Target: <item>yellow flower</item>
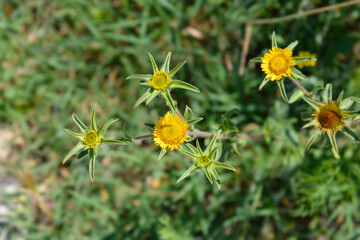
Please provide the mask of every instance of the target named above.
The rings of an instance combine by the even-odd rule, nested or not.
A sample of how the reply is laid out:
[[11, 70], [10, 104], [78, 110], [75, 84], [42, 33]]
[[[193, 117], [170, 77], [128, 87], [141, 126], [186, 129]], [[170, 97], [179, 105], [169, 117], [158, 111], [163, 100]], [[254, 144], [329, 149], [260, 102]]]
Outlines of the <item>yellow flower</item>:
[[157, 123], [154, 128], [154, 136], [155, 136], [154, 140], [155, 144], [161, 147], [163, 152], [167, 149], [173, 150], [179, 148], [177, 147], [183, 148], [180, 144], [184, 142], [188, 142], [187, 130], [188, 128], [188, 123], [183, 120], [179, 115], [173, 115], [168, 112], [165, 116], [160, 118], [160, 119]]
[[290, 49], [283, 49], [274, 47], [268, 51], [270, 52], [265, 54], [261, 59], [262, 63], [261, 65], [262, 71], [266, 74], [267, 74], [265, 78], [267, 79], [271, 79], [271, 81], [277, 80], [281, 80], [284, 77], [291, 76], [291, 67], [295, 65], [296, 65], [295, 61], [292, 56], [292, 50]]
[[333, 101], [329, 102], [325, 102], [324, 104], [320, 104], [319, 108], [311, 115], [314, 116], [314, 120], [311, 122], [313, 126], [322, 131], [321, 132], [320, 134], [327, 133], [331, 136], [333, 136], [341, 127], [345, 125], [344, 120], [345, 117], [349, 115], [350, 114], [343, 113], [341, 109], [338, 105], [336, 101]]
[[165, 89], [169, 83], [169, 78], [168, 74], [164, 71], [157, 71], [156, 73], [152, 75], [152, 79], [150, 83], [150, 84], [154, 89], [161, 90]]
[[[311, 60], [313, 61], [309, 61], [301, 62], [297, 64], [299, 68], [307, 67], [311, 67], [316, 65], [316, 60]], [[300, 51], [298, 57], [308, 57], [317, 58], [317, 55], [315, 54], [311, 54], [310, 52], [306, 51]]]
[[85, 142], [85, 144], [89, 147], [94, 146], [99, 142], [99, 138], [97, 132], [93, 130], [87, 132], [84, 138]]

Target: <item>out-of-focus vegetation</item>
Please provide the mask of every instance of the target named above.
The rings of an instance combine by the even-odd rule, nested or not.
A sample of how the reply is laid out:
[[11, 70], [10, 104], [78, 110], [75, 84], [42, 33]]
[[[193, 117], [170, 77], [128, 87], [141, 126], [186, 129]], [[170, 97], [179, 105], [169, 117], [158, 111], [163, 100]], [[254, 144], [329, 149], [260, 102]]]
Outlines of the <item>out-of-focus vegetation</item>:
[[[218, 0], [169, 1], [91, 0], [1, 0], [0, 5], [0, 221], [0, 238], [15, 239], [21, 235], [24, 239], [298, 239], [355, 239], [359, 237], [360, 157], [359, 145], [339, 135], [340, 160], [333, 160], [330, 144], [326, 140], [317, 142], [308, 153], [304, 149], [310, 132], [300, 128], [306, 122], [301, 118], [313, 112], [306, 103], [299, 101], [290, 106], [283, 102], [275, 84], [269, 84], [259, 93], [258, 88], [262, 73], [258, 65], [246, 63], [244, 76], [238, 74], [245, 30], [245, 21], [258, 18], [277, 17], [341, 2], [337, 1], [290, 1], [268, 0], [264, 1]], [[176, 185], [176, 179], [191, 165], [191, 161], [176, 151], [168, 153], [161, 161], [157, 161], [158, 149], [150, 139], [125, 146], [103, 148], [100, 154], [96, 169], [96, 182], [92, 183], [88, 177], [87, 158], [71, 161], [70, 165], [62, 166], [60, 162], [76, 141], [65, 132], [63, 128], [75, 128], [70, 115], [75, 112], [81, 119], [88, 119], [93, 104], [97, 102], [97, 115], [100, 122], [116, 116], [127, 123], [128, 131], [134, 136], [152, 133], [144, 125], [145, 121], [155, 123], [166, 111], [163, 100], [157, 98], [148, 105], [133, 109], [133, 105], [144, 90], [138, 83], [124, 80], [129, 74], [152, 72], [146, 52], [151, 52], [157, 61], [163, 61], [168, 50], [172, 52], [173, 63], [189, 59], [183, 70], [177, 77], [200, 88], [201, 94], [178, 90], [172, 92], [182, 111], [188, 104], [197, 116], [206, 118], [196, 126], [201, 130], [214, 131], [220, 127], [253, 135], [263, 135], [264, 139], [229, 141], [224, 142], [223, 159], [238, 170], [237, 174], [224, 171], [221, 175], [223, 185], [220, 191], [208, 184], [205, 176], [200, 172]], [[277, 24], [253, 25], [248, 60], [269, 50], [272, 30], [277, 31], [279, 47], [297, 39], [301, 42], [296, 49], [318, 54], [316, 67], [301, 69], [310, 79], [304, 87], [332, 83], [335, 97], [344, 89], [346, 96], [360, 96], [360, 4]], [[107, 131], [110, 137], [119, 137], [121, 126], [119, 122]], [[296, 87], [289, 81], [285, 87], [290, 90]]]

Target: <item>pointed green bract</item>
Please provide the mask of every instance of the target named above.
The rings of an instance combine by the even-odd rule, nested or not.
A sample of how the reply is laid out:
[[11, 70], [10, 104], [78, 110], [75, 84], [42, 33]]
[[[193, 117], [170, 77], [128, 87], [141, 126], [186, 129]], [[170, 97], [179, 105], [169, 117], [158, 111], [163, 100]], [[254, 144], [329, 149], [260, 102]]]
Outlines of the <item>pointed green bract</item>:
[[187, 177], [194, 171], [198, 169], [198, 168], [195, 164], [193, 165], [189, 168], [189, 169], [185, 171], [182, 175], [177, 181], [176, 183], [178, 183], [185, 179]]
[[203, 118], [201, 117], [197, 118], [195, 118], [187, 122], [189, 126], [190, 125], [194, 125], [194, 124], [199, 122], [203, 120]]
[[171, 56], [171, 52], [170, 51], [167, 55], [165, 60], [162, 66], [160, 71], [166, 71], [167, 73], [169, 72], [169, 68]]
[[83, 133], [86, 133], [88, 130], [85, 124], [74, 114], [72, 114], [72, 117], [77, 126], [78, 126]]
[[178, 80], [172, 80], [171, 82], [170, 80], [169, 86], [168, 84], [169, 89], [179, 88], [195, 92], [200, 92], [200, 90], [194, 86], [186, 82]]
[[220, 131], [219, 129], [211, 139], [207, 147], [204, 152], [205, 155], [209, 155], [210, 153], [213, 149], [215, 143], [218, 137], [221, 132], [221, 128]]
[[219, 176], [216, 170], [217, 169], [211, 168], [209, 168], [209, 171], [210, 173], [213, 177], [214, 178], [219, 190], [221, 189], [221, 181]]
[[156, 63], [153, 57], [150, 53], [148, 53], [152, 66], [153, 72], [154, 74], [159, 71]]
[[66, 133], [67, 131], [68, 133], [82, 141], [84, 141], [84, 134], [80, 133], [76, 133], [71, 131], [72, 130], [65, 129]]
[[302, 80], [307, 81], [308, 79], [301, 71], [294, 67], [291, 67], [291, 73], [293, 77], [297, 80]]
[[213, 148], [210, 153], [209, 156], [209, 157], [212, 161], [216, 161], [217, 159], [217, 153], [220, 148], [220, 146], [216, 146], [218, 147]]
[[97, 127], [95, 118], [96, 106], [95, 104], [92, 109], [91, 116], [91, 120], [90, 129], [94, 131], [97, 131]]
[[348, 136], [351, 139], [356, 142], [360, 142], [360, 140], [356, 133], [352, 131], [352, 130], [345, 126], [344, 126], [341, 131], [343, 131], [347, 137]]
[[152, 77], [152, 75], [150, 74], [134, 74], [136, 75], [131, 75], [126, 78], [126, 80], [132, 80], [130, 79], [139, 80], [150, 81]]
[[265, 74], [264, 76], [259, 87], [259, 91], [261, 91], [264, 86], [271, 80], [270, 78], [268, 79], [267, 80]]
[[307, 151], [315, 141], [320, 134], [320, 130], [316, 130], [310, 137], [307, 143], [305, 148], [306, 150]]
[[327, 102], [331, 102], [332, 100], [332, 84], [326, 84], [325, 89], [324, 89], [322, 97], [323, 101]]
[[170, 71], [168, 75], [170, 79], [174, 76], [187, 61], [188, 60], [184, 60], [184, 61], [178, 64], [175, 68]]
[[256, 57], [249, 60], [251, 62], [262, 63], [261, 57]]
[[158, 157], [158, 160], [161, 160], [165, 154], [166, 154], [167, 150], [163, 151], [161, 149]]
[[221, 162], [214, 161], [213, 164], [212, 162], [214, 168], [220, 168], [227, 169], [233, 171], [237, 172], [235, 171], [237, 171], [235, 168], [228, 164]]
[[172, 112], [172, 114], [176, 114], [176, 104], [173, 100], [170, 94], [169, 90], [164, 90], [166, 91], [162, 92], [162, 94], [165, 98], [167, 102], [167, 103], [170, 108]]
[[332, 150], [333, 154], [336, 159], [340, 159], [340, 157], [337, 144], [336, 139], [336, 135], [335, 133], [332, 135], [328, 133], [328, 135], [330, 142], [332, 146]]
[[65, 164], [70, 158], [72, 156], [81, 149], [84, 148], [84, 144], [83, 146], [82, 142], [79, 142], [74, 148], [70, 150], [70, 151], [65, 157], [63, 160], [62, 164]]
[[179, 149], [180, 152], [186, 155], [187, 155], [195, 160], [199, 157], [198, 156], [185, 150], [181, 149]]
[[301, 127], [303, 128], [307, 128], [313, 126], [314, 126], [313, 123], [314, 122], [310, 122]]
[[308, 103], [314, 110], [319, 110], [319, 105], [320, 107], [319, 103], [318, 103], [312, 99], [304, 95], [303, 97], [302, 97], [304, 101]]
[[127, 144], [123, 141], [112, 139], [108, 139], [102, 138], [101, 141], [102, 144], [114, 144], [121, 145], [125, 145]]
[[197, 148], [195, 148], [192, 144], [188, 143], [185, 145], [195, 154], [197, 154], [198, 153]]
[[184, 119], [187, 121], [191, 120], [193, 118], [193, 114], [191, 108], [187, 106], [186, 106], [184, 115]]
[[208, 180], [212, 185], [213, 183], [213, 181], [210, 173], [208, 168], [205, 168], [203, 169]]
[[298, 42], [297, 40], [289, 44], [286, 48], [292, 50], [298, 45], [299, 41]]
[[157, 96], [158, 96], [161, 91], [159, 90], [153, 90], [153, 91], [147, 99], [146, 101], [146, 105], [147, 105]]
[[118, 119], [115, 118], [111, 119], [107, 121], [103, 124], [102, 124], [98, 130], [99, 136], [104, 136], [106, 131], [109, 126], [119, 120], [119, 119]]
[[95, 168], [95, 156], [94, 151], [91, 147], [89, 153], [89, 173], [91, 181], [94, 181], [95, 180], [94, 176]]
[[289, 100], [288, 100], [284, 84], [284, 80], [282, 79], [280, 80], [277, 81], [277, 82], [281, 95], [283, 99], [286, 103], [289, 103]]
[[340, 104], [343, 98], [344, 92], [345, 91], [341, 91], [341, 92], [338, 97], [336, 101], [338, 105], [339, 104]]
[[204, 155], [202, 150], [200, 146], [200, 144], [197, 138], [196, 141], [196, 145], [197, 151], [199, 154], [200, 155]]
[[294, 58], [296, 64], [304, 62], [312, 61], [316, 61], [318, 59], [311, 57], [293, 57], [293, 60]]
[[299, 99], [302, 98], [302, 97], [304, 94], [302, 90], [299, 90], [295, 91], [292, 95], [289, 100], [290, 105], [291, 104], [295, 102]]
[[148, 89], [137, 101], [134, 106], [134, 108], [135, 108], [143, 102], [151, 95], [150, 92], [151, 89]]
[[275, 47], [277, 48], [279, 46], [277, 44], [275, 31], [273, 31], [272, 36], [272, 48]]

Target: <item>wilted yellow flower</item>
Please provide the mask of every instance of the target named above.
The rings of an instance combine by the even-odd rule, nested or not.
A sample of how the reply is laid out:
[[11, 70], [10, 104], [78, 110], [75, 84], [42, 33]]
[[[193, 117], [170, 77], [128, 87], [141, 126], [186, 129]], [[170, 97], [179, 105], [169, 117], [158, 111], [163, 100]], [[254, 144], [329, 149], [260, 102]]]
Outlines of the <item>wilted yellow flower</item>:
[[155, 136], [154, 140], [155, 144], [161, 147], [163, 152], [167, 149], [173, 150], [178, 148], [178, 147], [182, 148], [180, 144], [184, 142], [188, 142], [187, 130], [188, 128], [188, 123], [183, 120], [178, 114], [174, 115], [173, 116], [169, 111], [165, 116], [160, 118], [160, 119], [157, 123], [154, 128], [154, 136]]
[[[308, 61], [297, 63], [297, 64], [299, 68], [307, 67], [311, 67], [316, 65], [316, 60], [310, 60], [312, 61]], [[315, 54], [311, 54], [310, 52], [306, 51], [300, 51], [298, 57], [308, 57], [317, 58], [317, 55]]]
[[292, 56], [292, 50], [287, 48], [285, 49], [273, 47], [273, 48], [269, 50], [269, 53], [266, 53], [261, 59], [262, 63], [261, 65], [262, 71], [266, 74], [267, 74], [265, 78], [267, 79], [271, 79], [271, 81], [277, 80], [281, 80], [284, 77], [291, 76], [291, 67], [295, 65], [296, 65], [295, 61]]

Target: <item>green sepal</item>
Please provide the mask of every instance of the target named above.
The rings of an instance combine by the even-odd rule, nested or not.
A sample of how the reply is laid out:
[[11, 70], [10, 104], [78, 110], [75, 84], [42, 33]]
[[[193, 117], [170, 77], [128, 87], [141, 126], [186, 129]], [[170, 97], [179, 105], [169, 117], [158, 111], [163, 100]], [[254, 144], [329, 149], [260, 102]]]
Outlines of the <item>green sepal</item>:
[[180, 152], [184, 154], [189, 156], [190, 157], [195, 160], [199, 157], [198, 156], [194, 154], [182, 149], [178, 149]]
[[170, 79], [174, 76], [187, 61], [188, 60], [185, 60], [180, 63], [174, 68], [170, 71], [168, 75]]
[[272, 36], [272, 48], [275, 47], [277, 48], [278, 47], [277, 44], [275, 31], [273, 31]]
[[93, 147], [95, 157], [96, 155], [97, 157], [98, 153], [97, 155], [100, 144], [99, 143], [97, 144]]
[[148, 89], [137, 101], [134, 105], [134, 109], [135, 108], [143, 102], [151, 95], [150, 92], [151, 89]]
[[282, 79], [280, 80], [278, 80], [277, 83], [282, 97], [285, 102], [289, 104], [289, 100], [288, 100], [284, 84], [284, 80]]
[[219, 190], [221, 189], [221, 181], [219, 175], [216, 170], [217, 169], [211, 168], [209, 168], [209, 171], [210, 173], [213, 177], [214, 178], [216, 183]]
[[81, 159], [87, 155], [89, 150], [87, 149], [82, 151], [78, 154], [78, 155], [77, 159]]
[[213, 183], [213, 181], [210, 173], [208, 169], [209, 168], [205, 168], [203, 169], [208, 180], [212, 185]]
[[315, 125], [313, 123], [312, 121], [308, 123], [301, 127], [304, 129]]
[[307, 81], [308, 79], [301, 71], [294, 67], [291, 67], [291, 73], [293, 77], [297, 80], [302, 80]]
[[193, 118], [193, 114], [191, 108], [187, 106], [186, 106], [184, 114], [184, 119], [187, 121], [191, 120]]
[[292, 50], [298, 45], [299, 41], [298, 42], [297, 40], [289, 44], [286, 48]]
[[197, 138], [196, 140], [196, 146], [198, 154], [199, 155], [204, 155], [204, 154], [200, 146], [200, 144]]
[[132, 137], [126, 129], [126, 122], [124, 122], [126, 121], [122, 122], [120, 127], [124, 135], [123, 140], [123, 141], [128, 142], [132, 142]]
[[168, 105], [170, 108], [172, 112], [172, 114], [176, 114], [176, 104], [172, 98], [170, 94], [169, 90], [166, 89], [166, 90], [162, 92], [162, 94], [166, 100]]
[[338, 97], [336, 101], [336, 102], [338, 106], [341, 102], [343, 98], [344, 92], [345, 91], [341, 91], [341, 92]]
[[220, 133], [221, 133], [221, 129], [217, 131], [211, 139], [207, 147], [204, 152], [205, 155], [209, 155], [209, 154], [213, 149], [217, 139]]
[[145, 126], [153, 130], [154, 130], [155, 124], [148, 123], [144, 123]]
[[81, 149], [85, 147], [84, 146], [82, 142], [79, 142], [75, 147], [70, 150], [68, 154], [67, 154], [63, 160], [62, 164], [65, 164], [70, 158], [72, 156]]
[[311, 146], [315, 141], [320, 134], [320, 130], [316, 130], [310, 137], [306, 145], [305, 150], [308, 151]]
[[132, 80], [130, 79], [139, 80], [143, 80], [147, 82], [151, 80], [152, 76], [151, 74], [134, 74], [136, 75], [131, 75], [126, 78], [126, 80]]
[[[218, 158], [218, 154], [219, 150], [221, 151], [221, 147], [219, 146], [215, 147], [215, 148], [211, 150], [210, 154], [208, 156], [212, 161], [216, 161]], [[221, 155], [221, 153], [220, 151], [219, 155]]]
[[314, 61], [318, 60], [317, 59], [312, 57], [293, 57], [293, 60], [294, 58], [296, 64], [303, 62]]
[[94, 181], [95, 177], [94, 179], [95, 165], [95, 158], [96, 160], [95, 156], [94, 151], [91, 147], [89, 153], [89, 173], [91, 181]]
[[95, 120], [96, 105], [94, 105], [92, 109], [91, 116], [91, 118], [90, 129], [94, 131], [97, 131], [96, 118]]
[[78, 126], [83, 133], [86, 133], [88, 130], [85, 124], [74, 114], [72, 114], [72, 117], [77, 126]]
[[259, 91], [261, 91], [264, 86], [272, 79], [268, 78], [270, 79], [266, 79], [266, 75], [264, 75], [264, 76], [259, 87]]
[[170, 89], [179, 88], [195, 92], [200, 92], [200, 90], [194, 86], [186, 82], [178, 80], [171, 80], [169, 84], [168, 83], [168, 88]]
[[190, 125], [193, 125], [203, 120], [203, 118], [201, 117], [197, 118], [195, 118], [187, 122], [189, 126]]
[[198, 170], [198, 168], [195, 164], [193, 165], [182, 174], [181, 177], [180, 176], [176, 183], [179, 183], [180, 182], [190, 175], [193, 171]]
[[356, 102], [360, 103], [360, 98], [352, 96], [349, 97], [349, 98]]
[[66, 132], [77, 138], [82, 141], [84, 141], [84, 134], [80, 133], [76, 133], [71, 131], [72, 130], [64, 129]]
[[340, 159], [340, 157], [337, 144], [336, 139], [336, 135], [335, 133], [332, 135], [328, 133], [328, 135], [330, 142], [332, 146], [332, 150], [333, 154], [336, 159]]
[[312, 99], [304, 95], [303, 97], [302, 97], [304, 101], [310, 105], [314, 110], [319, 110], [319, 105], [320, 107], [319, 103], [318, 103]]
[[262, 63], [261, 57], [256, 57], [249, 60], [251, 62]]
[[171, 52], [170, 51], [167, 55], [165, 60], [162, 66], [160, 71], [166, 71], [167, 73], [169, 72], [169, 68], [171, 56]]
[[112, 118], [114, 119], [111, 119], [102, 124], [98, 130], [98, 133], [100, 137], [104, 136], [106, 131], [108, 127], [120, 119]]
[[355, 116], [356, 117], [352, 120], [355, 121], [360, 120], [360, 115], [359, 115]]
[[161, 91], [160, 90], [156, 90], [154, 89], [153, 91], [147, 99], [146, 101], [146, 105], [147, 105], [157, 96], [158, 96]]
[[195, 148], [192, 144], [188, 143], [186, 145], [194, 154], [198, 154], [197, 148]]
[[318, 86], [314, 88], [311, 92], [311, 96], [313, 96], [319, 91], [324, 89], [324, 87], [322, 86]]
[[299, 99], [302, 98], [302, 97], [304, 94], [302, 90], [298, 90], [294, 92], [291, 96], [289, 100], [290, 105], [291, 104], [295, 102]]
[[236, 172], [237, 170], [235, 168], [228, 164], [222, 162], [214, 161], [212, 164], [213, 167], [216, 168], [221, 168], [230, 170]]
[[161, 149], [157, 160], [161, 160], [167, 152], [167, 150], [164, 151]]
[[156, 63], [153, 57], [150, 53], [148, 53], [152, 66], [153, 72], [154, 74], [159, 71]]
[[347, 127], [345, 126], [340, 130], [345, 133], [345, 135], [352, 139], [352, 140], [356, 142], [360, 142], [360, 140], [356, 133]]
[[322, 97], [323, 101], [327, 102], [331, 102], [332, 100], [332, 84], [328, 83], [327, 85], [326, 83], [325, 89], [324, 89]]
[[126, 142], [114, 139], [110, 139], [102, 138], [101, 140], [101, 144], [113, 144], [122, 145], [126, 145]]

